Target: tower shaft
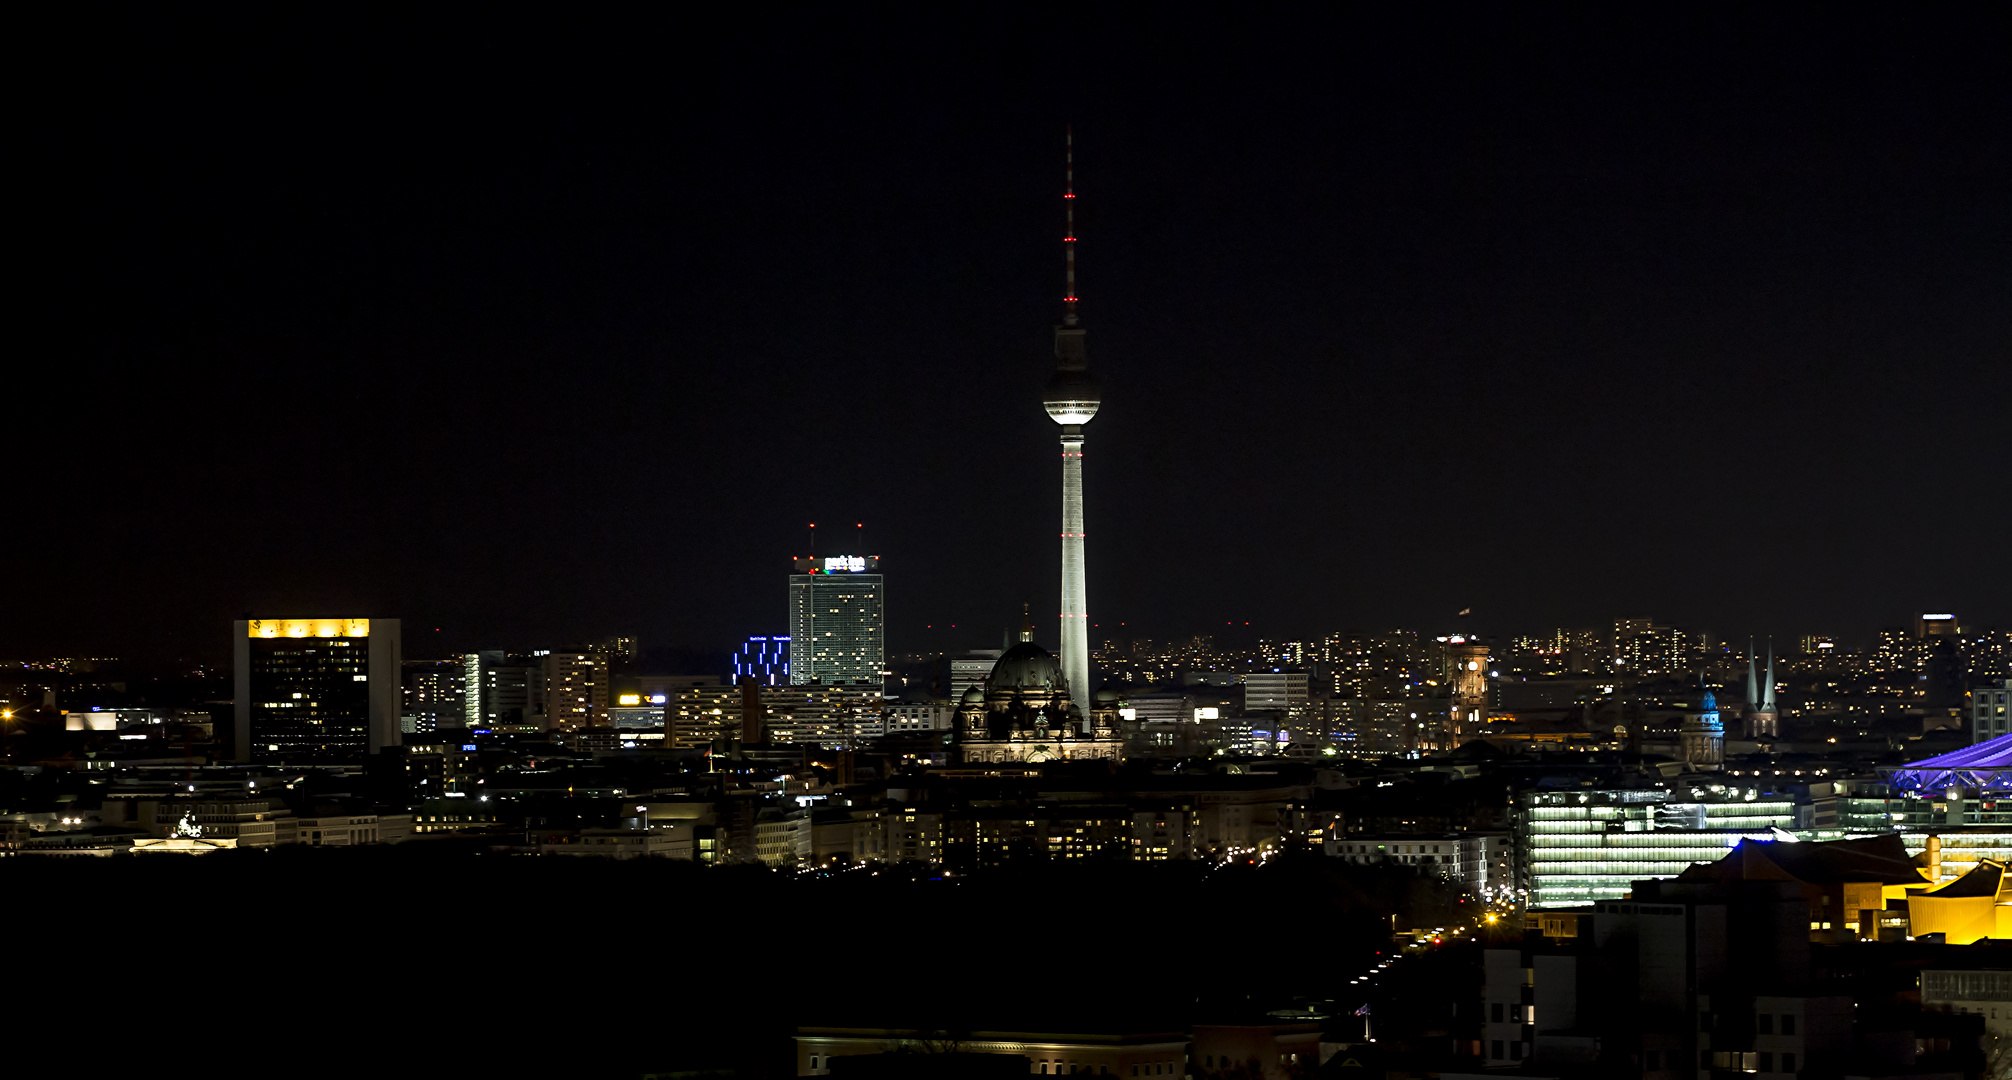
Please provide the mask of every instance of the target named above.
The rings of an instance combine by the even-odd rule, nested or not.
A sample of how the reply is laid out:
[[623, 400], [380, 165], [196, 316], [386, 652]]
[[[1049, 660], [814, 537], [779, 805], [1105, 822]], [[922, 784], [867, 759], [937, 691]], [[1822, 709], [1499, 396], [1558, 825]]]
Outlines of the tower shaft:
[[1060, 660], [1071, 698], [1087, 731], [1090, 708], [1088, 625], [1085, 565], [1085, 534], [1082, 465], [1084, 441], [1081, 425], [1064, 425], [1061, 440], [1063, 468], [1062, 569], [1060, 627]]

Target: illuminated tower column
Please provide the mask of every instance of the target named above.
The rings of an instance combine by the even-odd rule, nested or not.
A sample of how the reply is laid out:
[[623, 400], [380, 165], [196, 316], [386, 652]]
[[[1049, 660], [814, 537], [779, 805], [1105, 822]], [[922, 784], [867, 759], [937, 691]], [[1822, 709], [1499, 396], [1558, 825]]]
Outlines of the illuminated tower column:
[[1089, 710], [1088, 637], [1085, 562], [1085, 534], [1082, 466], [1084, 441], [1081, 424], [1069, 424], [1062, 427], [1063, 497], [1060, 658], [1071, 696], [1081, 716], [1087, 721]]
[[1044, 390], [1044, 405], [1051, 418], [1061, 426], [1063, 468], [1062, 574], [1060, 624], [1060, 656], [1062, 673], [1086, 731], [1089, 723], [1090, 704], [1087, 595], [1084, 560], [1085, 536], [1082, 461], [1084, 442], [1083, 427], [1095, 416], [1101, 399], [1097, 383], [1088, 373], [1083, 329], [1077, 323], [1075, 277], [1075, 237], [1073, 225], [1073, 149], [1071, 136], [1067, 153], [1065, 200], [1067, 228], [1064, 237], [1066, 274], [1065, 317], [1054, 333], [1057, 368]]

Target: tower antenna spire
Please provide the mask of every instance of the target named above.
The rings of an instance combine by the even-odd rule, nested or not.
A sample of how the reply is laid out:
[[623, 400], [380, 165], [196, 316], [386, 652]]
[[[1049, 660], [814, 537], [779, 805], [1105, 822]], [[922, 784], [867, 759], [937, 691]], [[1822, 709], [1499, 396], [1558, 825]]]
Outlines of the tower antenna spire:
[[1075, 259], [1076, 237], [1073, 220], [1074, 195], [1073, 190], [1073, 125], [1065, 127], [1065, 238], [1065, 273], [1066, 281], [1064, 326], [1075, 327], [1078, 322]]

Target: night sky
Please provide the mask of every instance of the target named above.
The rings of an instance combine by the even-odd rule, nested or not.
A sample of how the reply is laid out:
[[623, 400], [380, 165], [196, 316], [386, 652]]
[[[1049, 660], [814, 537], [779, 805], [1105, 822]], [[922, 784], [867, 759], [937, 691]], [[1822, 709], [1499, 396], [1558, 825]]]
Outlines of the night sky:
[[402, 615], [410, 655], [640, 634], [647, 644], [722, 650], [749, 633], [784, 633], [787, 559], [859, 522], [889, 574], [890, 650], [989, 647], [1028, 600], [1052, 643], [1060, 505], [1057, 431], [1039, 407], [1061, 292], [1062, 131], [1076, 130], [1082, 313], [1106, 405], [1087, 432], [1090, 609], [1100, 638], [1223, 631], [1272, 637], [1399, 625], [1444, 632], [1462, 606], [1492, 634], [1642, 615], [1724, 635], [1869, 632], [1938, 609], [1979, 624], [2012, 624], [2012, 89], [2005, 24], [1955, 10], [1541, 9], [1502, 5], [1330, 13], [1140, 9], [775, 8], [730, 22], [690, 11], [354, 13], [182, 7], [81, 13], [33, 47], [60, 73], [23, 100], [36, 140], [13, 159], [35, 187], [19, 317], [34, 329], [8, 379], [14, 514], [0, 533], [8, 576], [0, 655], [225, 656], [229, 619], [244, 612]]

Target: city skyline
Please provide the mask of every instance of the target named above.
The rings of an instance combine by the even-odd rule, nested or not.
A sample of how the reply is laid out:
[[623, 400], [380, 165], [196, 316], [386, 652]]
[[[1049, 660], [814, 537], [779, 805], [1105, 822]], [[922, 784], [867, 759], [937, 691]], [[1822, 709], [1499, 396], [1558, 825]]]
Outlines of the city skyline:
[[3, 437], [16, 495], [0, 537], [0, 884], [13, 899], [9, 958], [56, 1038], [22, 1041], [57, 1072], [895, 1079], [1032, 1076], [1188, 1080], [2012, 1077], [2012, 147], [2012, 73], [1996, 8], [1476, 7], [102, 8], [36, 10], [25, 38], [58, 78], [25, 81], [29, 348], [12, 368]]
[[[1657, 39], [1540, 15], [1481, 14], [1467, 27], [1350, 15], [1309, 23], [1300, 43], [1195, 18], [1155, 26], [1156, 50], [1132, 50], [1111, 16], [1089, 13], [1071, 50], [1031, 47], [1046, 29], [1003, 17], [990, 44], [910, 30], [856, 54], [914, 62], [880, 83], [810, 45], [772, 93], [711, 93], [710, 83], [746, 89], [733, 50], [663, 72], [624, 50], [662, 25], [406, 26], [426, 61], [342, 28], [316, 37], [255, 103], [159, 69], [169, 54], [248, 75], [231, 37], [134, 20], [78, 65], [94, 86], [77, 219], [103, 316], [69, 338], [23, 399], [46, 402], [10, 432], [46, 504], [0, 533], [0, 548], [24, 574], [0, 653], [215, 654], [222, 623], [247, 611], [366, 611], [407, 619], [414, 650], [439, 626], [455, 649], [625, 631], [707, 650], [777, 631], [764, 580], [807, 520], [863, 520], [902, 576], [888, 647], [912, 652], [922, 627], [980, 626], [987, 646], [1022, 603], [1055, 595], [1044, 422], [1017, 408], [1051, 368], [1053, 136], [1073, 123], [1096, 189], [1083, 264], [1100, 334], [1098, 373], [1125, 408], [1099, 420], [1095, 620], [1167, 637], [1243, 621], [1281, 638], [1342, 626], [1419, 625], [1467, 607], [1493, 629], [1600, 624], [1631, 610], [1736, 636], [1826, 631], [1857, 639], [1943, 604], [1986, 626], [2012, 624], [2012, 583], [1990, 571], [2007, 530], [2003, 436], [1987, 410], [2006, 388], [2005, 251], [2005, 95], [1952, 14], [1903, 25], [1844, 15], [1819, 42], [1764, 14], [1731, 35], [1708, 15], [1675, 17]], [[376, 55], [388, 82], [321, 79]], [[1896, 34], [1923, 47], [1872, 67], [1860, 60]], [[341, 448], [330, 467], [296, 469], [300, 447]], [[665, 140], [654, 103], [691, 98]]]

